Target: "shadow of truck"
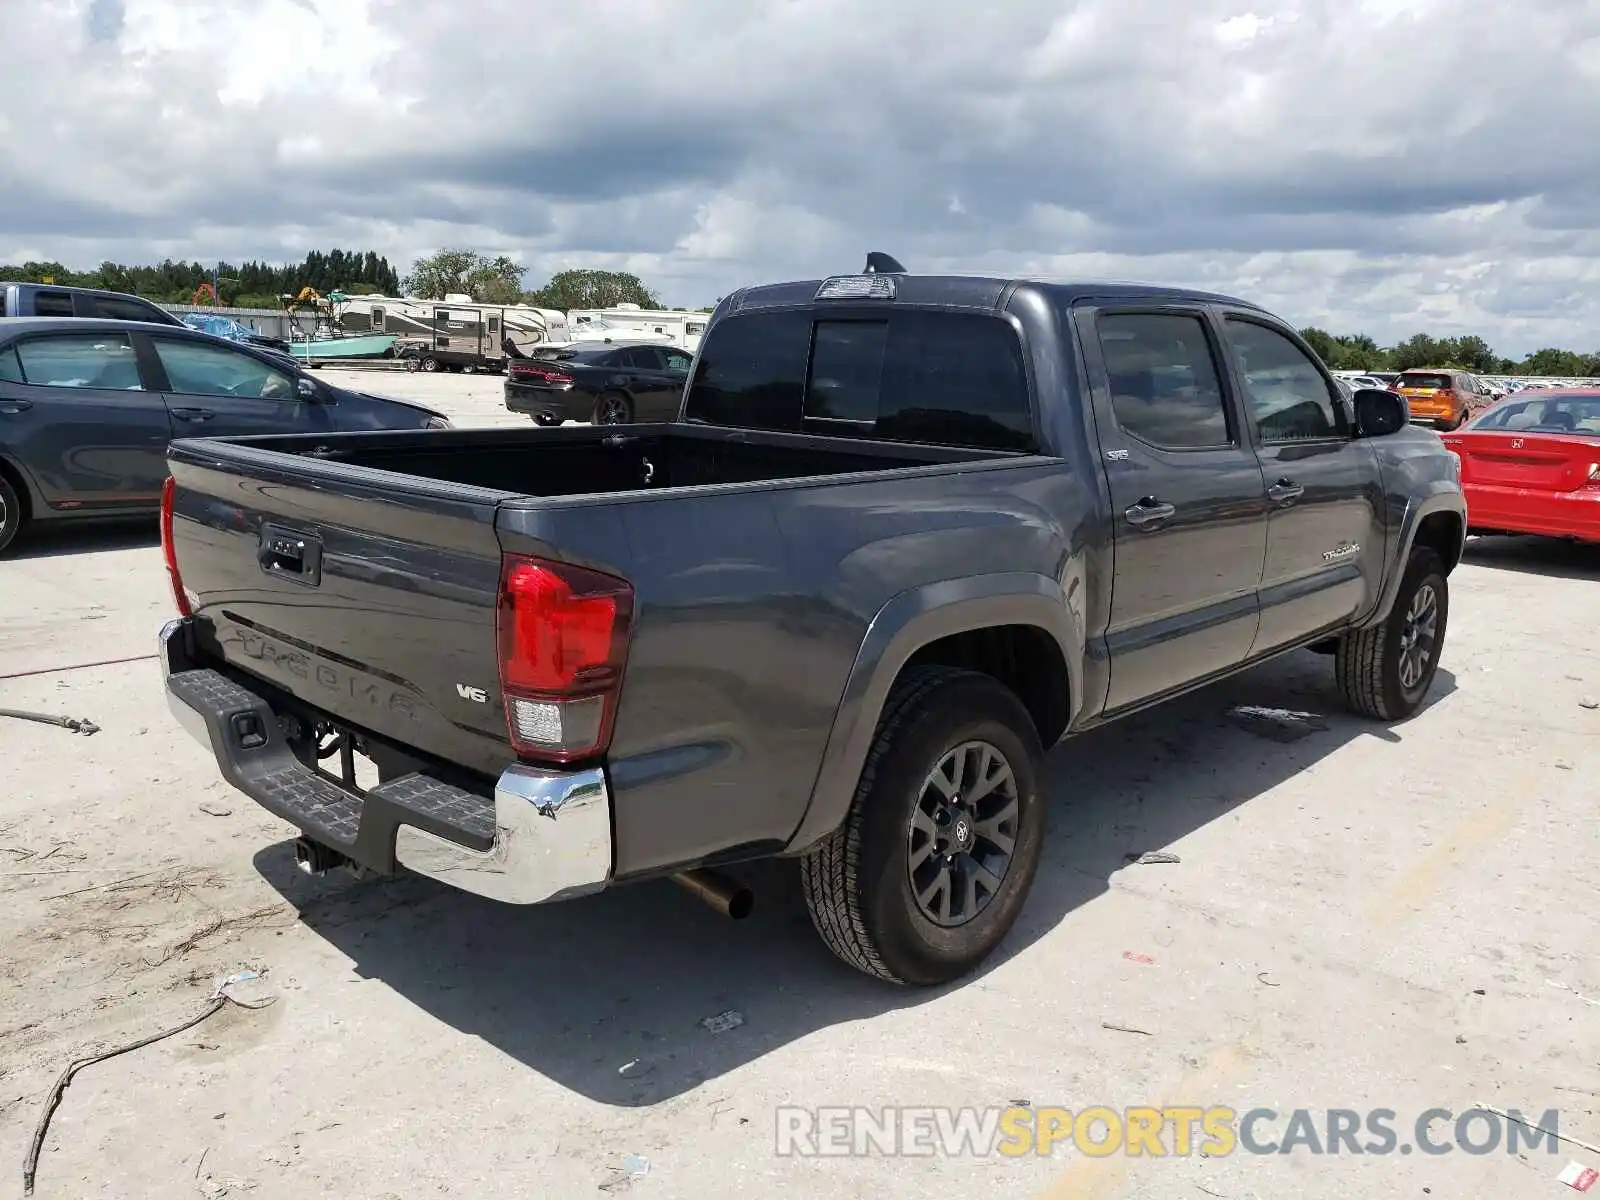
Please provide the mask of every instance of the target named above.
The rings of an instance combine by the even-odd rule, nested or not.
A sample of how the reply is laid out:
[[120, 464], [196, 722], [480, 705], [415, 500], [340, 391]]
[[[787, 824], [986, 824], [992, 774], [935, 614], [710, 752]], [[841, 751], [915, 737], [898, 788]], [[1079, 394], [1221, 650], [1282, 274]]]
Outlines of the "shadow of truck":
[[[551, 906], [505, 907], [413, 876], [367, 883], [309, 879], [296, 871], [287, 842], [257, 855], [257, 870], [301, 911], [304, 923], [351, 959], [358, 974], [384, 983], [441, 1022], [489, 1043], [565, 1088], [604, 1104], [641, 1107], [670, 1099], [820, 1029], [926, 1003], [944, 991], [961, 989], [1018, 954], [1108, 889], [1111, 876], [1140, 852], [1160, 849], [1221, 818], [1360, 737], [1402, 740], [1402, 733], [1340, 712], [1327, 657], [1300, 652], [1065, 743], [1050, 758], [1051, 830], [1040, 872], [1022, 917], [1004, 945], [979, 973], [940, 990], [901, 989], [874, 982], [836, 961], [811, 930], [793, 860], [751, 864], [734, 872], [757, 887], [757, 913], [745, 922], [727, 922], [670, 882], [656, 881]], [[1317, 718], [1277, 737], [1250, 731], [1232, 710], [1241, 705], [1315, 713]], [[745, 1019], [735, 1036], [710, 1036], [700, 1022], [730, 1009]], [[1455, 690], [1454, 676], [1441, 668], [1428, 703], [1435, 704]]]

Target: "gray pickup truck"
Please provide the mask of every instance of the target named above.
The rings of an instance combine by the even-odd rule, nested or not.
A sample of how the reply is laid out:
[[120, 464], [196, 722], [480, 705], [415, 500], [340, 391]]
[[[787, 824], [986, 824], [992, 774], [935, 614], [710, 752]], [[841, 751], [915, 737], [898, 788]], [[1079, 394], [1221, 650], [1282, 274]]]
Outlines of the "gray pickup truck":
[[731, 912], [748, 900], [719, 868], [767, 856], [795, 856], [820, 936], [848, 964], [888, 981], [927, 985], [957, 977], [985, 959], [1012, 927], [1036, 874], [1043, 825], [1042, 756], [1058, 740], [1301, 647], [1329, 653], [1348, 706], [1383, 722], [1413, 715], [1435, 678], [1466, 520], [1456, 461], [1435, 433], [1410, 426], [1399, 395], [1342, 391], [1292, 328], [1248, 302], [1182, 290], [906, 274], [896, 270], [745, 288], [714, 313], [672, 424], [178, 440], [170, 446], [162, 541], [179, 616], [160, 635], [171, 708], [237, 789], [298, 828], [301, 866], [383, 875], [402, 868], [511, 904], [550, 902], [637, 880], [671, 876]]

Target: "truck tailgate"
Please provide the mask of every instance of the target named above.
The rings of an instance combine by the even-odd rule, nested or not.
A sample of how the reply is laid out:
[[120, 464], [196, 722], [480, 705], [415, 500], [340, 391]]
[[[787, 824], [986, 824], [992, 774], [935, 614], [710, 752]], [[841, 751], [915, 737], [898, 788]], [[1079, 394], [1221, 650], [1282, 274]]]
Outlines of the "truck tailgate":
[[175, 562], [196, 619], [196, 638], [203, 653], [277, 686], [339, 721], [471, 769], [495, 773], [512, 758], [501, 707], [484, 699], [499, 694], [495, 627], [501, 556], [495, 528], [496, 510], [507, 493], [219, 443], [178, 441], [170, 449]]

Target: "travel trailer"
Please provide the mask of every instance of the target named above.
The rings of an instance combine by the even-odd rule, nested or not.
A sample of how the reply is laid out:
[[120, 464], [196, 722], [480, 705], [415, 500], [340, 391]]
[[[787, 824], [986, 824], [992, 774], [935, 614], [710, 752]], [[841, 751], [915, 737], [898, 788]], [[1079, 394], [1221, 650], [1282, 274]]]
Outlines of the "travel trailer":
[[597, 340], [590, 335], [602, 328], [614, 340], [666, 340], [691, 352], [696, 352], [710, 314], [683, 310], [646, 310], [635, 304], [621, 304], [605, 309], [570, 310], [567, 315], [572, 340]]
[[384, 333], [398, 336], [400, 356], [415, 359], [425, 371], [446, 368], [472, 370], [503, 370], [508, 354], [507, 341], [516, 351], [509, 357], [528, 356], [537, 344], [569, 341], [568, 319], [562, 312], [525, 305], [480, 304], [467, 295], [449, 294], [442, 300], [389, 297], [377, 295], [351, 296], [342, 302], [337, 323], [345, 334]]

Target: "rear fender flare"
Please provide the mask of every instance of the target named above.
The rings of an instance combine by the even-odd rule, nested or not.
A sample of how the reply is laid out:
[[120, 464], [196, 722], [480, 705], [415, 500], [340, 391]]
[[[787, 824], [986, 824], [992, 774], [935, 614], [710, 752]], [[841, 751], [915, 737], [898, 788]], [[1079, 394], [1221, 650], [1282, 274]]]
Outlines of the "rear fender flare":
[[870, 622], [845, 685], [805, 814], [789, 843], [790, 853], [802, 850], [831, 833], [844, 820], [865, 764], [888, 694], [905, 663], [921, 648], [954, 634], [995, 626], [1024, 625], [1040, 627], [1057, 641], [1068, 671], [1068, 728], [1076, 721], [1082, 701], [1081, 667], [1086, 653], [1082, 617], [1073, 610], [1057, 580], [1031, 573], [999, 573], [937, 582], [900, 593], [884, 605]]

